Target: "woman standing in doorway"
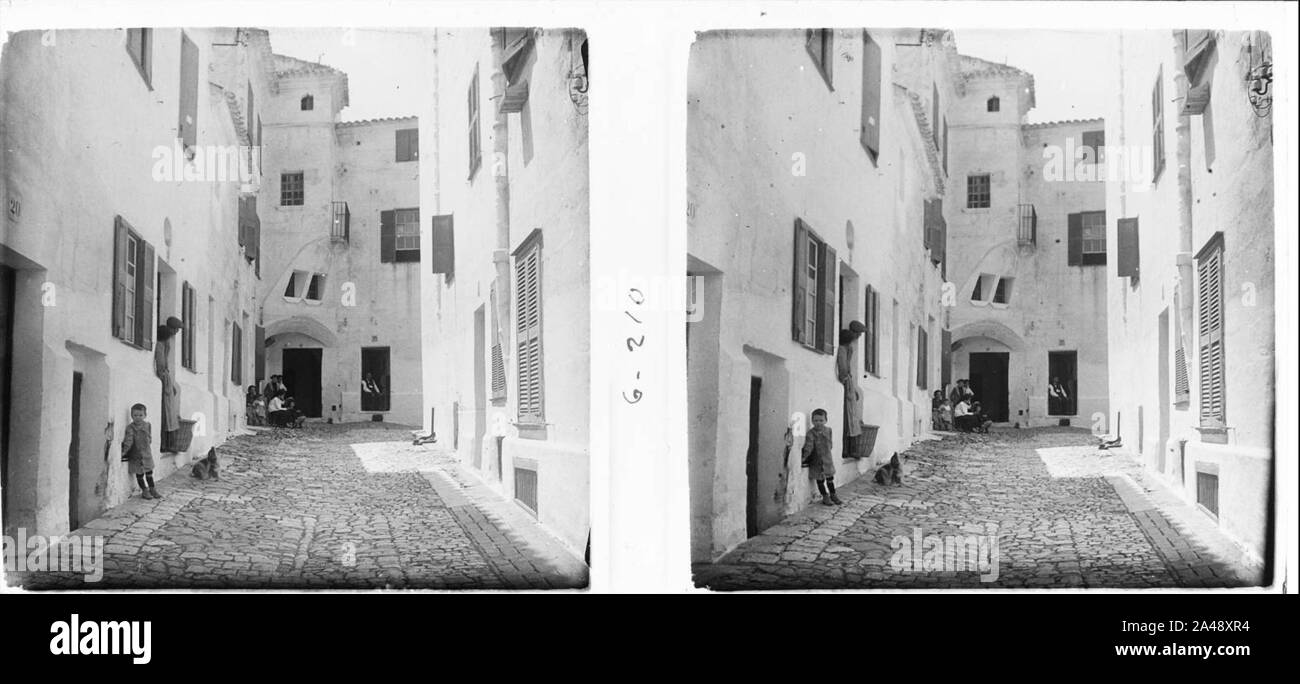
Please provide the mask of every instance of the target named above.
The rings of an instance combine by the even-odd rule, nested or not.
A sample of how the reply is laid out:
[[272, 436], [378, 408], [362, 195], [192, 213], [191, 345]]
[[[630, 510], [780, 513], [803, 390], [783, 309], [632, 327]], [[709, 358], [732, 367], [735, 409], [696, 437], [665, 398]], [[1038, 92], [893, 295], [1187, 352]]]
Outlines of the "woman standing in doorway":
[[172, 349], [177, 335], [183, 328], [182, 320], [174, 316], [168, 318], [165, 325], [159, 326], [157, 332], [157, 343], [155, 347], [155, 372], [161, 383], [162, 394], [161, 399], [161, 452], [177, 453], [178, 432], [180, 428], [179, 399], [179, 387], [174, 378]]
[[836, 357], [836, 366], [837, 378], [844, 388], [844, 449], [842, 453], [843, 458], [862, 458], [861, 450], [863, 431], [863, 413], [861, 391], [857, 379], [855, 357], [857, 340], [867, 328], [860, 321], [851, 321], [847, 330], [840, 331], [840, 343]]

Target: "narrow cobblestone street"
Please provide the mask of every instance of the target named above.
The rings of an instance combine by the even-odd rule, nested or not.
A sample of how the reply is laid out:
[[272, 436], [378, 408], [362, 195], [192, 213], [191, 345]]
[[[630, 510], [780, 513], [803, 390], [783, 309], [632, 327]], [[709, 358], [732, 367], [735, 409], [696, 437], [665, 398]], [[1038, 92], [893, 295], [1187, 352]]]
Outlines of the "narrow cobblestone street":
[[[902, 455], [905, 472], [902, 486], [879, 485], [869, 474], [838, 490], [843, 506], [813, 504], [745, 542], [714, 563], [695, 566], [695, 584], [717, 590], [865, 588], [1120, 588], [1244, 586], [1258, 581], [1240, 563], [1240, 555], [1207, 518], [1150, 481], [1132, 457], [1097, 450], [1095, 438], [1081, 429], [1042, 428], [1029, 430], [995, 430], [991, 435], [949, 434], [942, 439], [920, 442]], [[929, 538], [970, 552], [939, 551]]]
[[86, 584], [79, 573], [11, 573], [8, 583], [34, 589], [181, 588], [313, 588], [536, 589], [585, 587], [586, 567], [515, 505], [496, 496], [457, 464], [451, 453], [437, 445], [410, 446], [409, 428], [379, 423], [339, 425], [309, 424], [302, 430], [267, 430], [233, 439], [220, 448], [220, 481], [194, 479], [187, 468], [158, 483], [163, 499], [155, 502], [134, 497], [75, 532], [105, 537], [103, 581]]

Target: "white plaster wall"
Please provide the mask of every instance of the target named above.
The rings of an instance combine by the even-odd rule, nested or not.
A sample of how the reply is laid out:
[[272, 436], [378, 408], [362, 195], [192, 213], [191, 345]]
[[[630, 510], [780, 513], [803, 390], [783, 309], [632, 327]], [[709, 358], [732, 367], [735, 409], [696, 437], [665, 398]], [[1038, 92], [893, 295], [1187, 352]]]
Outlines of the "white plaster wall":
[[[508, 115], [508, 159], [493, 160], [492, 40], [487, 30], [439, 31], [434, 56], [439, 97], [431, 98], [420, 139], [433, 141], [435, 151], [422, 153], [422, 202], [435, 213], [455, 216], [455, 273], [452, 279], [422, 269], [425, 414], [433, 409], [440, 443], [455, 445], [463, 461], [477, 468], [507, 496], [514, 497], [514, 466], [518, 465], [538, 471], [538, 519], [578, 553], [585, 547], [589, 528], [588, 430], [590, 411], [590, 309], [586, 115], [578, 113], [568, 93], [569, 44], [563, 31], [545, 31], [537, 37], [525, 112]], [[509, 256], [536, 228], [542, 231], [542, 327], [545, 440], [523, 438], [516, 427], [517, 358], [514, 347], [514, 260]], [[475, 397], [475, 314], [482, 306], [484, 326], [491, 327], [497, 226], [494, 165], [509, 175], [510, 233], [506, 253], [511, 274], [509, 291], [497, 294], [510, 302], [510, 318], [501, 322], [507, 389], [505, 402], [491, 402], [491, 330], [484, 330], [483, 387], [486, 400], [480, 406]], [[466, 92], [478, 66], [482, 166], [469, 177]], [[502, 437], [502, 471], [496, 469], [496, 436]], [[475, 439], [477, 421], [485, 432], [481, 442]]]
[[[880, 34], [884, 72], [880, 158], [874, 164], [859, 143], [862, 40], [860, 31], [836, 31], [834, 90], [829, 90], [804, 47], [804, 32], [704, 33], [692, 48], [688, 121], [689, 233], [691, 258], [721, 272], [711, 282], [705, 316], [717, 317], [706, 325], [692, 324], [690, 386], [692, 484], [711, 492], [692, 496], [693, 559], [709, 561], [744, 539], [750, 376], [763, 373], [765, 398], [776, 367], [788, 398], [783, 415], [770, 417], [785, 427], [791, 415], [825, 407], [836, 436], [837, 482], [848, 482], [912, 440], [917, 405], [929, 416], [928, 393], [915, 387], [913, 325], [944, 320], [939, 307], [940, 270], [931, 264], [921, 237], [923, 198], [933, 184], [909, 102], [897, 102], [889, 77], [893, 63], [892, 39]], [[864, 421], [881, 426], [872, 463], [840, 463], [842, 390], [835, 378], [834, 356], [809, 349], [791, 339], [791, 296], [793, 225], [801, 217], [858, 276], [859, 290], [871, 285], [880, 291], [880, 375], [863, 377]], [[798, 463], [803, 438], [796, 438], [788, 468], [783, 466], [784, 443], [779, 437], [760, 444], [760, 472], [773, 469], [786, 479], [781, 514], [799, 510], [816, 489]], [[938, 384], [938, 325], [931, 329], [931, 382]], [[891, 324], [893, 300], [900, 303], [899, 325]], [[751, 360], [757, 353], [768, 359], [760, 373]], [[806, 162], [806, 176], [793, 172], [800, 159]], [[863, 318], [861, 293], [852, 318]], [[848, 244], [847, 223], [853, 223], [853, 249]], [[895, 374], [894, 354], [903, 356]], [[716, 410], [706, 397], [717, 396]]]
[[[1199, 433], [1199, 374], [1194, 298], [1191, 327], [1185, 327], [1191, 397], [1186, 407], [1171, 406], [1170, 439], [1162, 444], [1153, 423], [1160, 409], [1156, 368], [1167, 360], [1159, 358], [1159, 315], [1168, 310], [1173, 337], [1176, 288], [1195, 296], [1194, 283], [1179, 285], [1176, 261], [1180, 249], [1177, 168], [1180, 101], [1176, 100], [1174, 40], [1168, 32], [1125, 32], [1118, 48], [1129, 66], [1118, 76], [1122, 87], [1108, 120], [1107, 140], [1133, 145], [1151, 145], [1151, 91], [1159, 72], [1167, 99], [1165, 125], [1166, 168], [1154, 183], [1110, 184], [1108, 195], [1109, 238], [1113, 238], [1115, 217], [1138, 217], [1140, 222], [1141, 280], [1136, 284], [1112, 288], [1108, 300], [1111, 349], [1126, 351], [1115, 355], [1110, 370], [1112, 413], [1123, 412], [1122, 435], [1127, 446], [1140, 452], [1147, 466], [1158, 473], [1160, 451], [1166, 452], [1162, 475], [1191, 502], [1195, 503], [1197, 467], [1219, 468], [1219, 525], [1253, 555], [1260, 558], [1265, 550], [1274, 411], [1274, 240], [1271, 118], [1258, 118], [1249, 105], [1242, 76], [1247, 69], [1245, 42], [1260, 43], [1263, 35], [1219, 31], [1209, 114], [1189, 116], [1185, 130], [1191, 145], [1192, 231], [1191, 255], [1200, 250], [1215, 231], [1224, 231], [1224, 308], [1227, 444], [1205, 443]], [[1140, 405], [1149, 417], [1142, 444], [1137, 443], [1136, 413]], [[1206, 130], [1213, 131], [1213, 163], [1206, 155]], [[1185, 470], [1179, 457], [1178, 443], [1186, 439]], [[1133, 377], [1149, 377], [1151, 382], [1132, 383]]]
[[[96, 376], [87, 380], [103, 403], [83, 400], [82, 471], [101, 463], [103, 476], [93, 483], [101, 507], [117, 506], [133, 492], [117, 451], [132, 403], [145, 403], [158, 435], [160, 385], [153, 373], [153, 352], [136, 349], [111, 337], [113, 216], [122, 215], [176, 272], [175, 290], [162, 298], [177, 304], [161, 316], [178, 315], [181, 283], [188, 280], [197, 289], [196, 371], [183, 370], [176, 359], [182, 416], [200, 419], [190, 453], [200, 453], [242, 427], [243, 404], [239, 388], [229, 381], [229, 322], [255, 310], [253, 268], [242, 256], [236, 237], [238, 182], [153, 180], [155, 146], [171, 147], [176, 135], [180, 29], [154, 30], [152, 89], [148, 88], [126, 52], [120, 31], [57, 31], [52, 44], [42, 44], [40, 32], [13, 34], [3, 56], [4, 198], [21, 198], [23, 213], [18, 221], [6, 220], [1, 238], [15, 264], [22, 268], [19, 291], [21, 319], [16, 320], [15, 397], [25, 397], [11, 413], [11, 514], [6, 526], [24, 526], [46, 535], [68, 531], [68, 458], [72, 371], [83, 369]], [[238, 145], [220, 88], [208, 84], [213, 34], [187, 30], [199, 51], [198, 145]], [[188, 463], [189, 454], [164, 458], [155, 453], [157, 479]], [[252, 373], [251, 334], [245, 334], [245, 378]], [[112, 421], [108, 458], [103, 457], [104, 429]], [[31, 305], [48, 292], [56, 294], [46, 307]], [[83, 520], [96, 511], [83, 503]], [[94, 432], [100, 436], [89, 445], [85, 437]]]

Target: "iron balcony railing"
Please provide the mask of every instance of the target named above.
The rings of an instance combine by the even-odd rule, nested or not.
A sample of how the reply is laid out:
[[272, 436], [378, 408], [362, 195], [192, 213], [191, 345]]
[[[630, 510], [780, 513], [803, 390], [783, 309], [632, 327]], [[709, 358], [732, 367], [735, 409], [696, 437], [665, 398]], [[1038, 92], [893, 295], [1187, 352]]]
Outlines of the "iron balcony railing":
[[332, 242], [341, 243], [348, 243], [350, 232], [350, 212], [347, 203], [343, 201], [332, 201], [332, 221], [330, 237]]
[[1019, 223], [1018, 230], [1018, 244], [1022, 246], [1035, 246], [1037, 234], [1037, 217], [1035, 208], [1033, 204], [1018, 204]]

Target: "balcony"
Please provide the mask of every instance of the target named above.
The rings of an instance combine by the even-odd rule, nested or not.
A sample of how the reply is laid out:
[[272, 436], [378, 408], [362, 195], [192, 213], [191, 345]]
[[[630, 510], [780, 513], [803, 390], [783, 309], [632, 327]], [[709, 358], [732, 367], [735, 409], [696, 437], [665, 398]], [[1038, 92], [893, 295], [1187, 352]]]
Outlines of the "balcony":
[[350, 232], [350, 212], [347, 203], [342, 201], [332, 201], [332, 222], [330, 235], [332, 243], [348, 243]]
[[1030, 204], [1018, 204], [1018, 211], [1019, 222], [1018, 229], [1018, 244], [1021, 246], [1027, 246], [1031, 247], [1036, 246], [1037, 228], [1037, 217], [1034, 205]]

